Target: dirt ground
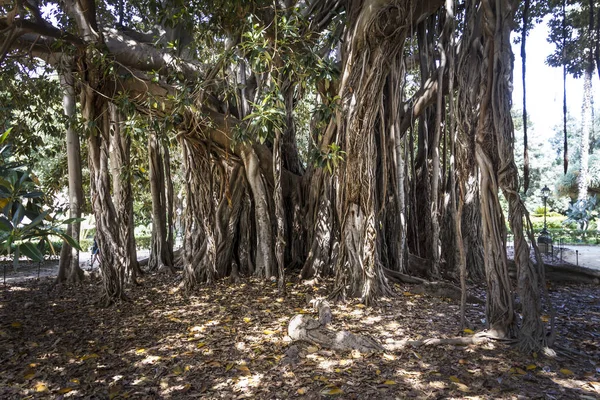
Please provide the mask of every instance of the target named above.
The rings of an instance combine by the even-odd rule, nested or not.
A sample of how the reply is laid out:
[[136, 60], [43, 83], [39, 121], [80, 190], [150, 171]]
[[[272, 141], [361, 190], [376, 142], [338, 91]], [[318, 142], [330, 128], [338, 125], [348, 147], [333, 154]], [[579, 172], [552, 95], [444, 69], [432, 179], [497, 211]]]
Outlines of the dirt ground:
[[[495, 342], [466, 346], [437, 346], [397, 349], [393, 344], [402, 339], [416, 340], [433, 337], [467, 336], [485, 328], [485, 313], [482, 305], [468, 305], [469, 330], [460, 330], [459, 307], [455, 301], [413, 294], [411, 285], [394, 285], [395, 297], [383, 299], [376, 307], [368, 308], [355, 302], [332, 305], [334, 329], [367, 334], [384, 345], [385, 351], [372, 354], [333, 351], [315, 346], [304, 346], [297, 365], [286, 364], [284, 356], [291, 344], [285, 330], [291, 317], [299, 313], [315, 314], [306, 304], [306, 296], [329, 293], [331, 281], [314, 286], [289, 283], [286, 298], [279, 298], [274, 283], [252, 280], [233, 285], [225, 281], [209, 286], [202, 286], [188, 296], [176, 289], [181, 280], [181, 274], [145, 276], [139, 286], [131, 287], [128, 292], [130, 300], [109, 308], [98, 308], [99, 282], [90, 282], [73, 287], [52, 285], [52, 279], [32, 280], [0, 286], [0, 399], [36, 398], [135, 399], [301, 398], [386, 399], [420, 398], [425, 399], [600, 399], [600, 300], [597, 286], [573, 285], [549, 285], [550, 296], [557, 311], [557, 348], [569, 348], [573, 351], [550, 358], [542, 354], [521, 354], [506, 343]], [[476, 286], [470, 292], [481, 297], [485, 292]]]

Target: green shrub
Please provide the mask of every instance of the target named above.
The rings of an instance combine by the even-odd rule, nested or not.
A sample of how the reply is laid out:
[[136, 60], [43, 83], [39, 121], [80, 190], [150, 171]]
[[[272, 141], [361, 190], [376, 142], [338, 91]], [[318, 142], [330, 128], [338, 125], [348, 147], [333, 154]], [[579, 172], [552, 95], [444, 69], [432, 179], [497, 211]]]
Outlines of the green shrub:
[[[550, 215], [552, 216], [547, 215], [546, 219], [547, 227], [554, 229], [564, 229], [563, 221], [567, 220], [567, 217], [554, 212], [553, 214], [559, 214], [557, 215]], [[535, 216], [531, 216], [531, 220], [534, 228], [534, 230], [539, 230], [543, 229], [544, 223], [544, 217]]]
[[151, 245], [151, 236], [139, 236], [141, 237], [136, 237], [136, 247], [138, 250], [143, 249], [150, 249]]

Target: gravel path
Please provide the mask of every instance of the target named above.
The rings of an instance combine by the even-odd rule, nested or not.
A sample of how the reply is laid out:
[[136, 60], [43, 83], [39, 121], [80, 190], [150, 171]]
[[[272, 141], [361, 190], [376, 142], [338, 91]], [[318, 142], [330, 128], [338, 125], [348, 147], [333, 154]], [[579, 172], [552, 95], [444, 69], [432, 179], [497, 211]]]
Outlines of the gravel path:
[[[45, 278], [53, 278], [57, 276], [59, 263], [58, 258], [50, 259], [40, 263], [27, 261], [21, 261], [15, 271], [11, 261], [2, 261], [0, 264], [0, 283], [4, 282], [4, 275], [6, 284], [21, 282], [32, 279]], [[81, 253], [80, 254], [80, 267], [87, 271], [91, 270], [90, 265], [91, 253]], [[139, 260], [149, 257], [149, 250], [144, 250], [138, 250], [137, 256]], [[99, 267], [97, 261], [94, 266], [94, 270]]]

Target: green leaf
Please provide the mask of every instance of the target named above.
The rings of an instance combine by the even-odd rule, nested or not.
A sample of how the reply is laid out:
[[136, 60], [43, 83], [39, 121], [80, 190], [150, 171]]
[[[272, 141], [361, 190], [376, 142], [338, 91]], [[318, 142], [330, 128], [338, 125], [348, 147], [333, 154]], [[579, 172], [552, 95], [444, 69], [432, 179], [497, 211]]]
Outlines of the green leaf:
[[17, 209], [13, 217], [12, 222], [15, 227], [19, 224], [20, 224], [24, 216], [24, 212], [25, 212], [23, 205], [21, 203], [17, 203], [16, 207]]
[[30, 192], [23, 195], [24, 198], [39, 198], [43, 196], [44, 194], [43, 192], [39, 191], [32, 191], [34, 192]]
[[76, 249], [81, 251], [81, 249], [80, 244], [76, 241], [70, 236], [64, 233], [58, 235], [64, 240], [72, 247]]
[[0, 230], [6, 232], [10, 232], [13, 230], [13, 226], [9, 220], [5, 217], [4, 216], [0, 216]]
[[1, 137], [0, 135], [0, 144], [4, 143], [4, 142], [7, 138], [11, 131], [12, 131], [13, 127], [11, 127], [3, 133]]
[[62, 220], [62, 224], [72, 224], [77, 222], [81, 222], [85, 221], [85, 218], [70, 218], [63, 221]]
[[40, 262], [44, 259], [43, 255], [40, 251], [33, 243], [29, 242], [21, 243], [18, 247], [19, 251], [26, 256], [34, 261]]
[[46, 216], [50, 213], [47, 211], [45, 211], [35, 217], [32, 222], [26, 225], [23, 230], [26, 231], [27, 231], [33, 228], [42, 222]]

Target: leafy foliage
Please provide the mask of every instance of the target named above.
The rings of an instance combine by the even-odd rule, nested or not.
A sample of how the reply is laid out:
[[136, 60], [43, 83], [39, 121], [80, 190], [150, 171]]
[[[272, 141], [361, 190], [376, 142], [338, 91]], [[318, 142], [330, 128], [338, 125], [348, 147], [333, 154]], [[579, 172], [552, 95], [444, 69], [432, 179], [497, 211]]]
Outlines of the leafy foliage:
[[597, 199], [595, 195], [584, 200], [578, 200], [570, 204], [567, 214], [568, 218], [564, 223], [574, 222], [578, 224], [581, 230], [587, 230], [590, 221], [596, 218], [597, 214], [595, 210], [597, 203]]
[[68, 224], [74, 220], [58, 221], [51, 217], [51, 210], [45, 206], [46, 200], [44, 193], [39, 190], [39, 180], [21, 165], [10, 160], [11, 156], [11, 145], [5, 141], [12, 130], [8, 129], [0, 139], [0, 181], [0, 250], [10, 255], [13, 251], [14, 245], [14, 267], [18, 265], [19, 256], [23, 255], [35, 261], [43, 261], [44, 247], [47, 245], [51, 246], [50, 237], [55, 236], [62, 238], [75, 248], [79, 248], [78, 244], [59, 227], [64, 223]]

